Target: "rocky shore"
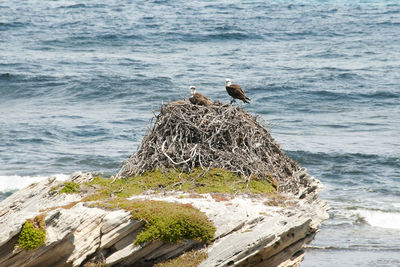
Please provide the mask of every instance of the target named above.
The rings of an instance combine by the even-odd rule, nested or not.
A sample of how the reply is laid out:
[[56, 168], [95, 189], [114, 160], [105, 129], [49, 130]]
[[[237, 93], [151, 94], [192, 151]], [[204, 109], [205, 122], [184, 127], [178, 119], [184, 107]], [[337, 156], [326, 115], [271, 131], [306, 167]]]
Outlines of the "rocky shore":
[[[185, 144], [192, 153], [186, 154], [177, 150], [171, 140], [180, 140], [166, 135], [164, 140], [156, 141], [161, 145], [146, 146], [161, 154], [156, 157], [151, 156], [152, 162], [162, 169], [169, 162], [174, 170], [179, 167], [187, 170], [174, 173], [165, 168], [160, 172], [145, 171], [140, 174], [133, 169], [129, 169], [130, 177], [108, 178], [95, 177], [90, 173], [75, 173], [66, 181], [59, 181], [53, 176], [18, 191], [0, 203], [0, 266], [205, 266], [299, 266], [305, 254], [304, 248], [315, 236], [323, 220], [327, 219], [327, 203], [318, 197], [318, 192], [324, 188], [320, 181], [310, 176], [304, 168], [299, 167], [284, 154], [265, 130], [258, 131], [268, 136], [257, 135], [257, 131], [253, 129], [251, 139], [234, 143], [233, 149], [241, 149], [241, 145], [250, 148], [249, 143], [256, 142], [257, 151], [248, 150], [252, 158], [251, 166], [260, 166], [264, 172], [248, 173], [245, 165], [241, 165], [238, 170], [229, 168], [234, 161], [230, 161], [226, 168], [214, 169], [204, 160], [201, 167], [196, 167], [197, 153], [206, 153], [205, 148], [198, 150], [196, 144]], [[202, 257], [182, 265], [170, 261], [185, 257], [189, 250]], [[216, 145], [225, 142], [226, 135], [217, 140], [221, 128], [215, 127], [218, 134], [209, 136]], [[215, 111], [223, 117], [228, 112], [219, 112], [226, 107], [213, 107], [201, 116]], [[174, 158], [173, 153], [190, 157], [179, 165], [179, 160]], [[138, 160], [133, 156], [131, 166], [144, 166], [142, 159]], [[262, 151], [268, 151], [267, 158], [256, 159]], [[251, 116], [239, 109], [230, 110], [243, 116]], [[254, 119], [248, 117], [252, 127], [260, 127]], [[154, 128], [146, 136], [142, 144], [151, 139]], [[198, 125], [193, 127], [202, 132], [207, 132]], [[192, 141], [202, 145], [205, 140], [196, 140]], [[269, 139], [263, 143], [253, 138]], [[207, 147], [216, 149], [211, 141]], [[121, 169], [126, 173], [128, 164]], [[276, 174], [263, 176], [265, 172]], [[190, 109], [199, 107], [184, 106]], [[244, 148], [242, 158], [246, 156]]]
[[[87, 202], [81, 202], [85, 194], [60, 194], [49, 189], [61, 183], [52, 176], [48, 179], [21, 190], [0, 203], [0, 266], [84, 266], [91, 262], [102, 262], [109, 266], [150, 266], [157, 262], [179, 255], [191, 248], [199, 247], [200, 242], [193, 240], [187, 240], [172, 244], [156, 241], [144, 245], [134, 246], [133, 241], [144, 225], [143, 221], [130, 220], [130, 213], [123, 210], [110, 211], [90, 206]], [[193, 196], [180, 192], [146, 194], [133, 197], [134, 198], [159, 200], [182, 203], [189, 203], [206, 214], [216, 227], [215, 241], [205, 248], [209, 257], [199, 266], [297, 266], [304, 256], [304, 246], [313, 239], [321, 222], [327, 218], [327, 204], [316, 195], [322, 188], [321, 182], [308, 175], [304, 169], [298, 174], [308, 185], [301, 194], [301, 198], [297, 197], [283, 199], [272, 205], [274, 199], [246, 196], [234, 196], [205, 194]], [[27, 220], [44, 213], [47, 234], [45, 244], [33, 250], [25, 250], [16, 246], [21, 227]], [[70, 181], [87, 181], [92, 178], [90, 174], [73, 174]]]

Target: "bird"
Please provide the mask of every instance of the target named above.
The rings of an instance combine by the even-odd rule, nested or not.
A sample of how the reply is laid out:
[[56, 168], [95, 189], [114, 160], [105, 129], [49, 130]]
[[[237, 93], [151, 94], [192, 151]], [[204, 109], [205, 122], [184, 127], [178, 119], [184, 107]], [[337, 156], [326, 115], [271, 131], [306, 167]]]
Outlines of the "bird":
[[196, 90], [195, 86], [190, 86], [191, 93], [191, 97], [189, 99], [191, 103], [197, 105], [210, 106], [214, 103], [211, 100], [201, 94], [196, 92]]
[[241, 100], [245, 103], [250, 103], [250, 98], [248, 98], [240, 86], [236, 84], [232, 84], [230, 79], [226, 79], [226, 89], [229, 95], [233, 98], [231, 102], [231, 104], [237, 99]]

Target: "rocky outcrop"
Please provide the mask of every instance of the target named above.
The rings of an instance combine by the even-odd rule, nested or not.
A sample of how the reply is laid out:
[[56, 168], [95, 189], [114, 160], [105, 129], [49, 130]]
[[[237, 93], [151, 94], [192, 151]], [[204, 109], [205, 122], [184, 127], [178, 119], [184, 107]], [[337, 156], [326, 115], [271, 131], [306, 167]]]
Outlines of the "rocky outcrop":
[[[176, 243], [169, 243], [155, 241], [142, 245], [134, 245], [133, 241], [146, 224], [142, 221], [132, 220], [129, 212], [122, 210], [108, 210], [91, 206], [89, 202], [80, 202], [86, 194], [59, 194], [54, 188], [60, 184], [53, 176], [19, 191], [0, 203], [0, 266], [90, 266], [91, 263], [100, 262], [109, 266], [151, 266], [156, 262], [177, 256], [192, 248], [202, 246], [201, 242], [194, 240], [187, 240]], [[306, 173], [305, 169], [301, 169], [296, 175], [302, 184], [302, 191], [297, 195], [287, 195], [278, 200], [259, 196], [237, 195], [190, 194], [179, 192], [172, 192], [160, 194], [149, 193], [131, 197], [131, 199], [150, 199], [189, 204], [204, 212], [213, 223], [216, 228], [215, 240], [203, 249], [207, 251], [209, 257], [199, 266], [298, 266], [304, 255], [303, 247], [313, 239], [321, 222], [327, 218], [327, 204], [318, 198], [317, 192], [323, 188], [320, 182]], [[33, 218], [40, 214], [44, 214], [47, 235], [45, 244], [33, 250], [25, 250], [16, 246], [18, 235], [27, 219]], [[90, 174], [75, 174], [70, 180], [84, 182], [92, 179]]]
[[[241, 108], [220, 103], [210, 106], [197, 106], [185, 101], [177, 101], [162, 106], [154, 124], [143, 138], [140, 148], [123, 165], [115, 179], [93, 178], [91, 174], [75, 173], [68, 182], [59, 183], [54, 176], [19, 191], [0, 203], [0, 266], [150, 266], [178, 256], [191, 249], [202, 250], [201, 266], [298, 266], [304, 256], [303, 247], [313, 239], [322, 221], [327, 218], [327, 204], [318, 198], [318, 192], [324, 187], [318, 180], [308, 175], [305, 169], [288, 157], [258, 119]], [[204, 261], [204, 251], [208, 256]]]

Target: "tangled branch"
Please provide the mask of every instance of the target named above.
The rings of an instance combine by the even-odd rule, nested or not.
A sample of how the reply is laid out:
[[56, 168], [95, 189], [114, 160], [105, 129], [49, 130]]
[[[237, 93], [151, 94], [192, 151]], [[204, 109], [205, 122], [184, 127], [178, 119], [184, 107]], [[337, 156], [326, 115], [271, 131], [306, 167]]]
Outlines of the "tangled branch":
[[211, 106], [202, 106], [194, 105], [187, 101], [176, 101], [162, 106], [154, 124], [145, 135], [137, 152], [124, 162], [117, 177], [125, 177], [141, 174], [147, 170], [171, 168], [179, 168], [185, 171], [190, 171], [194, 168], [200, 167], [204, 170], [211, 167], [222, 168], [232, 171], [247, 179], [255, 175], [264, 179], [271, 179], [277, 183], [280, 191], [292, 191], [297, 189], [299, 184], [294, 174], [301, 167], [287, 156], [268, 132], [261, 124], [258, 118], [248, 113], [241, 108], [217, 103]]

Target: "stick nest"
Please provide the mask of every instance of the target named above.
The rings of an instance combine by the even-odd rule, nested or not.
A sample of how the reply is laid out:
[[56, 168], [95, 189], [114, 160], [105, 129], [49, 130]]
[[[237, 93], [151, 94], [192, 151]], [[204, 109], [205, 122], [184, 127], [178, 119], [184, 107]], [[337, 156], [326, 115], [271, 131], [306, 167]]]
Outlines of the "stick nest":
[[200, 167], [206, 171], [210, 168], [223, 168], [239, 174], [246, 180], [253, 179], [266, 179], [276, 185], [279, 191], [288, 192], [293, 192], [298, 189], [299, 183], [295, 173], [300, 169], [299, 165], [285, 154], [270, 134], [262, 125], [259, 119], [239, 107], [217, 103], [211, 106], [204, 106], [194, 105], [185, 100], [172, 102], [162, 106], [159, 114], [155, 116], [155, 122], [145, 135], [137, 152], [124, 162], [117, 176], [122, 178], [141, 174], [146, 171], [156, 169], [179, 168], [183, 171], [190, 171], [196, 167]]

